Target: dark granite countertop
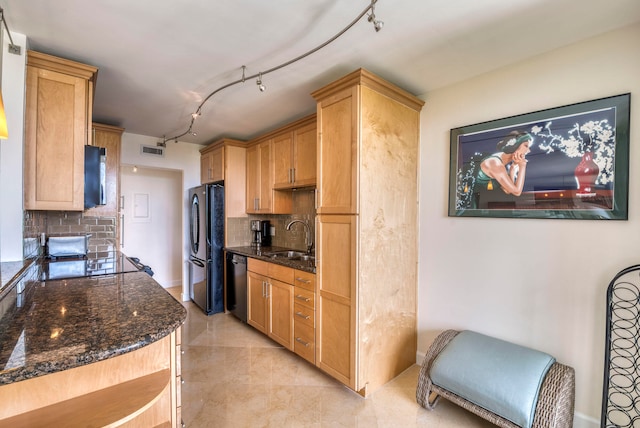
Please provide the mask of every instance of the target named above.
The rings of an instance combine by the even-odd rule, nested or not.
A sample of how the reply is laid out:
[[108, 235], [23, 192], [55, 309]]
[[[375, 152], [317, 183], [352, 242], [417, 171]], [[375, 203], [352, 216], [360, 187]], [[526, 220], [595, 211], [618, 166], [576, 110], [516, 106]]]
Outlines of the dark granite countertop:
[[129, 273], [43, 282], [33, 281], [27, 284], [23, 293], [12, 299], [8, 296], [0, 302], [6, 307], [0, 321], [0, 385], [28, 379], [84, 365], [116, 356], [139, 349], [168, 335], [181, 326], [186, 318], [186, 309], [145, 272]]
[[267, 255], [269, 253], [292, 250], [293, 249], [275, 246], [271, 247], [262, 247], [259, 249], [249, 246], [244, 246], [240, 247], [229, 247], [225, 248], [226, 251], [262, 260], [268, 262], [282, 265], [296, 269], [316, 274], [315, 261], [291, 260], [283, 258], [273, 258]]

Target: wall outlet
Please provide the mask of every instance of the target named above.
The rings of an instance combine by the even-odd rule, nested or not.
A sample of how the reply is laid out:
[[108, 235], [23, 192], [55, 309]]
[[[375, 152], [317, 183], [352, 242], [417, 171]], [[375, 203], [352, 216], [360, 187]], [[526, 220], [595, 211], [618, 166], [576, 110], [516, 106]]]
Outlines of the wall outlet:
[[276, 232], [275, 231], [275, 226], [270, 226], [270, 234], [271, 236], [275, 236]]

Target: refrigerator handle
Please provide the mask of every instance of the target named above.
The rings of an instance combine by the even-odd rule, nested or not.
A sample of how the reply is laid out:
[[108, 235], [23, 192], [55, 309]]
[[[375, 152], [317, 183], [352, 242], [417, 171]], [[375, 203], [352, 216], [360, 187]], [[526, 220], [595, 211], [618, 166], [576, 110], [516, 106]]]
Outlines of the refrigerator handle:
[[200, 260], [195, 258], [192, 256], [189, 257], [189, 262], [190, 262], [200, 267], [205, 267], [204, 263]]

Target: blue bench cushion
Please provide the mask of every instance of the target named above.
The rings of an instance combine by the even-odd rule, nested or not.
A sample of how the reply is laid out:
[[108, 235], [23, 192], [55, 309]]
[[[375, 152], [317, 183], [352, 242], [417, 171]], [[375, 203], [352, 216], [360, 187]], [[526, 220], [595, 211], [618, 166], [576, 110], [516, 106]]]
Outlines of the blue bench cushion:
[[534, 418], [539, 389], [546, 374], [555, 361], [553, 357], [545, 353], [470, 331], [462, 331], [452, 339], [436, 358], [431, 367], [430, 376], [433, 383], [524, 428], [530, 428]]

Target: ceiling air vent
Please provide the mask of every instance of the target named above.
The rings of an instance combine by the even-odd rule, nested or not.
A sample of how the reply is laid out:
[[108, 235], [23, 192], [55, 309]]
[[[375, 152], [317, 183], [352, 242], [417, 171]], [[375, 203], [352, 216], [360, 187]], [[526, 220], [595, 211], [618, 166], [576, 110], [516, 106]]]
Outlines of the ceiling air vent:
[[141, 154], [146, 155], [151, 155], [155, 156], [164, 157], [164, 152], [165, 148], [161, 147], [158, 147], [143, 145], [140, 146], [141, 152]]

